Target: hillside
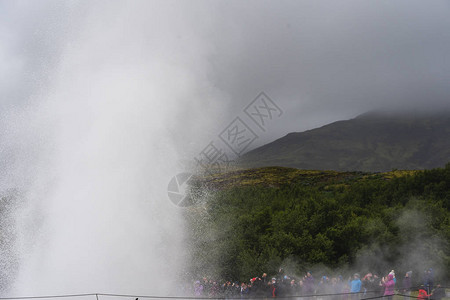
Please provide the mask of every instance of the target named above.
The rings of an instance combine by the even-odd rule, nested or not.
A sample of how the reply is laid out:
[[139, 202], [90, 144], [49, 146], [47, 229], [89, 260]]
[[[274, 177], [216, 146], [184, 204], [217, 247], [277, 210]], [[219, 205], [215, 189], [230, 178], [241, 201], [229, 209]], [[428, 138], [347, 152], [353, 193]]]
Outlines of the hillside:
[[450, 113], [421, 114], [367, 113], [353, 119], [335, 122], [322, 127], [303, 132], [289, 134], [279, 139], [251, 151], [242, 156], [240, 162], [243, 167], [281, 166], [301, 169], [374, 172], [401, 169], [409, 170], [442, 167], [450, 160]]
[[450, 163], [445, 168], [421, 171], [398, 171], [383, 173], [312, 171], [275, 167], [236, 171], [197, 179], [201, 187], [209, 186], [209, 192], [206, 200], [188, 208], [186, 214], [189, 235], [186, 239], [191, 260], [187, 272], [195, 278], [206, 276], [223, 280], [239, 280], [244, 281], [264, 272], [274, 275], [281, 266], [291, 274], [303, 274], [308, 270], [345, 275], [354, 272], [375, 272], [379, 274], [394, 269], [400, 274], [412, 269], [415, 275], [418, 282], [424, 270], [433, 267], [437, 278], [445, 283], [450, 277], [450, 201]]

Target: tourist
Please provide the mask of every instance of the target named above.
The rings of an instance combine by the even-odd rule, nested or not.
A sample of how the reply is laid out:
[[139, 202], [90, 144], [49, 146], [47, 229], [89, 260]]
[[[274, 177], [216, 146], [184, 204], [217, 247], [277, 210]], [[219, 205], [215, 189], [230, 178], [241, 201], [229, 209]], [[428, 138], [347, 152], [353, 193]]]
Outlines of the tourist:
[[352, 299], [355, 300], [359, 299], [359, 294], [361, 290], [362, 283], [360, 279], [360, 275], [357, 273], [356, 272], [353, 276], [353, 280], [350, 283], [350, 293], [352, 293]]
[[394, 293], [395, 284], [394, 279], [394, 275], [390, 273], [388, 276], [383, 278], [381, 282], [383, 287], [384, 287], [384, 292], [383, 297], [384, 295], [387, 299], [388, 300], [392, 300]]
[[409, 300], [411, 292], [412, 283], [411, 281], [411, 277], [412, 271], [407, 271], [409, 272], [406, 272], [404, 279], [403, 277], [402, 286], [402, 292], [405, 296], [404, 295], [404, 300]]

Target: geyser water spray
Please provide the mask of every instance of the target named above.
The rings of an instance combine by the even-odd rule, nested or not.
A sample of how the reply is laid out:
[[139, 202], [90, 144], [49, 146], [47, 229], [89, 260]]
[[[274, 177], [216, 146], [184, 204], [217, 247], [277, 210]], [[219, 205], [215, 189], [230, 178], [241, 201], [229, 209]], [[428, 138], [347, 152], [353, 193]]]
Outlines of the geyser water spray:
[[167, 182], [180, 171], [179, 162], [187, 137], [208, 121], [201, 120], [199, 108], [206, 95], [214, 97], [214, 89], [209, 87], [202, 71], [205, 47], [196, 30], [195, 16], [187, 17], [182, 12], [190, 6], [176, 8], [172, 2], [77, 2], [52, 2], [8, 4], [10, 18], [21, 21], [24, 25], [16, 30], [20, 40], [11, 44], [28, 50], [16, 52], [12, 47], [6, 55], [12, 63], [9, 88], [12, 92], [25, 89], [17, 98], [10, 101], [2, 113], [2, 188], [13, 186], [21, 190], [22, 204], [15, 214], [16, 239], [13, 246], [17, 255], [18, 267], [11, 280], [8, 296], [24, 296], [76, 293], [120, 293], [154, 295], [176, 294], [175, 287], [184, 263], [183, 224], [180, 208], [172, 204], [167, 197]]

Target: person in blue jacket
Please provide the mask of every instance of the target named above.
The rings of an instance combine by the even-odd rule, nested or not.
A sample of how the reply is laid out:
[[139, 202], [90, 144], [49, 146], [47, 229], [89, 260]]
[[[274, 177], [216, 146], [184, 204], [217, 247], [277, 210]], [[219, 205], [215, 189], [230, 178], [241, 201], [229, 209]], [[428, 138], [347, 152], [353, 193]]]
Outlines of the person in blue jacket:
[[360, 279], [360, 277], [358, 273], [356, 273], [353, 275], [353, 279], [350, 283], [350, 291], [352, 294], [352, 300], [356, 300], [359, 299], [359, 294], [361, 290], [361, 287], [362, 283]]

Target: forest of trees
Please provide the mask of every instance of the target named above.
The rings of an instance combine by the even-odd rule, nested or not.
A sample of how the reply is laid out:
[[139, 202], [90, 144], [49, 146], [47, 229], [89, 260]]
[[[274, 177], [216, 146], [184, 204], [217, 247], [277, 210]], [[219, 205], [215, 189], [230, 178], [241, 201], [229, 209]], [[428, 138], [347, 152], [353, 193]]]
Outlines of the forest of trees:
[[[304, 170], [301, 177], [289, 168], [264, 168], [264, 178], [274, 178], [275, 185], [264, 179], [259, 180], [257, 184], [242, 184], [254, 170], [234, 174], [233, 183], [214, 188], [208, 196], [200, 199], [198, 205], [192, 207], [185, 213], [188, 218], [191, 262], [189, 273], [195, 277], [206, 276], [229, 280], [244, 280], [265, 272], [274, 274], [281, 267], [293, 274], [304, 274], [305, 270], [320, 269], [329, 272], [371, 271], [381, 273], [394, 269], [400, 272], [411, 270], [418, 274], [429, 268], [433, 268], [440, 280], [448, 280], [450, 272], [450, 163], [445, 168], [412, 172], [366, 173], [312, 172], [310, 176], [303, 176], [309, 172]], [[275, 180], [286, 173], [292, 174], [288, 180]]]

